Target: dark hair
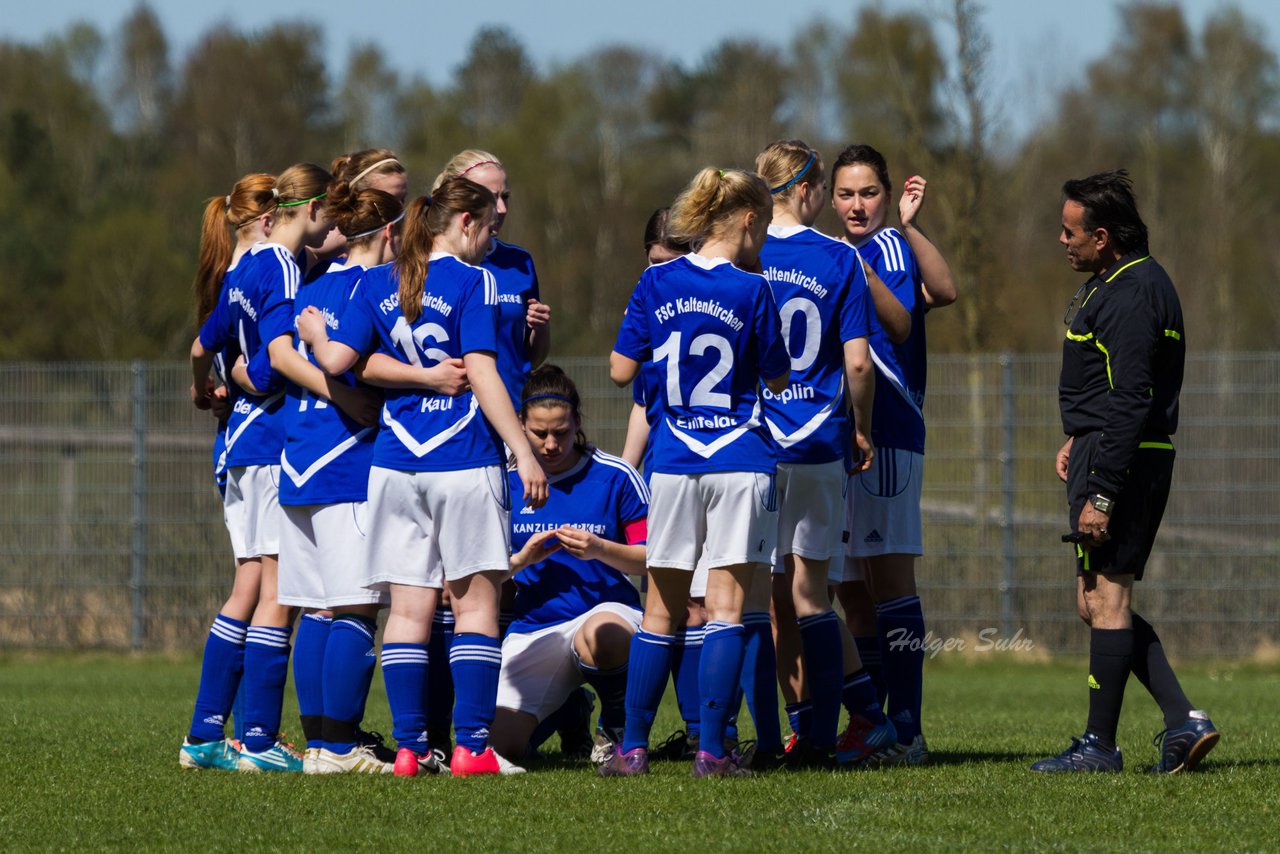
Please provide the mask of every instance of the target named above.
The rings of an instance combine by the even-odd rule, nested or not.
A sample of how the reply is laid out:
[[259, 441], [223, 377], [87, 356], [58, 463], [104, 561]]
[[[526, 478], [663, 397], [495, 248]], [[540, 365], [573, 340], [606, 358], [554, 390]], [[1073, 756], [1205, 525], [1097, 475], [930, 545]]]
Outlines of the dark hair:
[[663, 207], [654, 211], [646, 223], [644, 234], [644, 246], [646, 253], [656, 245], [660, 245], [673, 252], [684, 254], [690, 252], [690, 245], [686, 242], [675, 240], [668, 234], [667, 227], [670, 211], [670, 207]]
[[533, 371], [523, 387], [519, 415], [522, 423], [531, 408], [567, 406], [572, 416], [578, 422], [579, 427], [575, 441], [575, 448], [580, 452], [586, 452], [589, 444], [581, 427], [583, 421], [579, 394], [575, 384], [561, 368], [553, 364], [544, 364]]
[[327, 200], [330, 216], [340, 232], [349, 239], [356, 238], [355, 244], [368, 245], [378, 236], [376, 231], [398, 218], [404, 209], [399, 200], [384, 191], [373, 189], [354, 191], [345, 179], [337, 178], [328, 185]]
[[869, 145], [863, 144], [853, 144], [846, 147], [835, 160], [832, 169], [832, 186], [834, 187], [837, 173], [843, 168], [859, 164], [868, 166], [875, 172], [886, 193], [892, 192], [892, 184], [889, 177], [887, 163], [883, 155], [877, 150]]
[[1083, 221], [1086, 229], [1091, 230], [1105, 228], [1122, 255], [1137, 250], [1145, 250], [1148, 244], [1148, 231], [1138, 212], [1131, 181], [1126, 170], [1122, 169], [1096, 174], [1086, 178], [1068, 180], [1063, 184], [1064, 199], [1079, 203], [1084, 209]]
[[421, 316], [423, 297], [432, 247], [436, 238], [447, 231], [454, 217], [465, 212], [478, 219], [490, 216], [497, 205], [494, 194], [486, 188], [465, 178], [458, 177], [447, 180], [430, 196], [421, 196], [410, 202], [403, 221], [401, 250], [395, 264], [401, 313], [411, 324]]

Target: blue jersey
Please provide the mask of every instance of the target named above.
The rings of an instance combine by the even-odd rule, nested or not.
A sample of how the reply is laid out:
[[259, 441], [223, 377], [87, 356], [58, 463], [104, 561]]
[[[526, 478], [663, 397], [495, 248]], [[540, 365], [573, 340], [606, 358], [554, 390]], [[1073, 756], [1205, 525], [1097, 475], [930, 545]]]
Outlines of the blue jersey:
[[[292, 383], [288, 383], [286, 402], [286, 441], [281, 460], [282, 477], [279, 486], [279, 502], [287, 506], [320, 505], [366, 500], [369, 471], [373, 456], [376, 428], [361, 426], [347, 417], [338, 407]], [[345, 267], [338, 263], [329, 267], [329, 272], [301, 287], [293, 304], [297, 314], [310, 305], [320, 310], [329, 326], [335, 329], [366, 269], [362, 266]], [[295, 332], [294, 345], [303, 356], [316, 363], [306, 344], [298, 339]], [[357, 383], [354, 375], [349, 371], [339, 379], [352, 387]]]
[[779, 462], [817, 465], [844, 459], [850, 449], [850, 423], [845, 396], [844, 342], [870, 336], [869, 316], [873, 313], [865, 272], [855, 249], [805, 226], [769, 227], [769, 236], [761, 252], [761, 264], [779, 309], [782, 337], [791, 356], [790, 385], [779, 395], [763, 390], [765, 420], [779, 447]]
[[520, 409], [522, 390], [531, 372], [531, 355], [526, 340], [527, 327], [526, 318], [528, 301], [540, 297], [538, 279], [531, 256], [525, 249], [495, 239], [481, 266], [492, 273], [497, 283], [499, 306], [499, 331], [496, 357], [498, 369], [516, 410]]
[[[520, 551], [532, 535], [566, 525], [590, 531], [602, 539], [633, 545], [644, 543], [649, 499], [647, 487], [634, 468], [622, 460], [592, 448], [568, 471], [548, 476], [548, 501], [539, 510], [527, 506], [511, 514], [513, 551]], [[529, 632], [574, 619], [604, 602], [617, 602], [640, 608], [639, 593], [626, 575], [598, 560], [580, 560], [561, 548], [512, 577], [516, 587], [515, 616], [510, 632]], [[511, 490], [523, 488], [516, 471], [508, 472]]]
[[[378, 351], [418, 367], [432, 367], [448, 359], [479, 351], [494, 353], [497, 347], [498, 300], [493, 274], [444, 253], [432, 253], [418, 320], [410, 324], [400, 310], [397, 275], [393, 263], [368, 270], [330, 338], [367, 355]], [[502, 442], [481, 412], [472, 390], [452, 397], [423, 389], [387, 389], [372, 465], [403, 471], [450, 471], [503, 464]]]
[[[278, 377], [271, 374], [266, 349], [271, 340], [292, 330], [293, 322], [292, 302], [301, 278], [296, 261], [282, 245], [259, 242], [228, 271], [218, 303], [200, 331], [200, 341], [205, 350], [217, 352], [236, 345], [250, 367], [250, 377], [256, 388], [267, 393], [261, 398], [242, 393], [236, 397], [226, 430], [227, 466], [278, 465], [284, 441], [283, 389]], [[266, 370], [255, 375], [254, 365], [264, 366]]]
[[742, 271], [725, 259], [711, 259], [692, 254], [646, 269], [630, 300], [614, 350], [636, 362], [652, 362], [662, 374], [657, 385], [661, 415], [652, 436], [654, 472], [688, 474], [733, 471], [772, 473], [776, 471], [777, 447], [763, 422], [758, 388], [761, 378], [776, 378], [787, 373], [790, 361], [781, 339], [778, 312], [767, 281], [761, 276]]
[[874, 400], [872, 440], [876, 446], [924, 453], [925, 429], [923, 412], [926, 378], [925, 306], [921, 290], [922, 279], [914, 254], [901, 234], [892, 228], [883, 228], [857, 245], [857, 250], [911, 315], [911, 331], [907, 341], [894, 345], [874, 315], [870, 343], [871, 354], [876, 373], [877, 392]]

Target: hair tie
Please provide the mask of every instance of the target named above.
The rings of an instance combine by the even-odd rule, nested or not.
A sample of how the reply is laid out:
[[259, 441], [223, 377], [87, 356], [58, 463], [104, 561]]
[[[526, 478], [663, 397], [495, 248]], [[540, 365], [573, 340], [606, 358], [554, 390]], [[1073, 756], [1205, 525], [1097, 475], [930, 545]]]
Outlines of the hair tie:
[[393, 225], [400, 222], [405, 217], [405, 212], [403, 209], [400, 214], [394, 218], [374, 228], [355, 235], [346, 236], [347, 241], [353, 241], [378, 233], [389, 225]]
[[572, 409], [576, 409], [576, 404], [571, 400], [564, 396], [552, 393], [545, 393], [532, 396], [524, 399], [521, 404], [522, 409], [533, 402], [541, 400], [553, 400], [567, 404]]
[[224, 197], [224, 202], [226, 207], [229, 208], [231, 207], [231, 198], [230, 193]]
[[367, 175], [383, 165], [394, 163], [399, 165], [399, 161], [395, 157], [390, 158], [385, 158], [376, 162], [359, 173], [347, 183], [354, 189], [356, 184]]
[[469, 172], [482, 166], [489, 165], [497, 165], [500, 169], [502, 165], [499, 160], [490, 159], [478, 162], [458, 173], [457, 177], [465, 176]]
[[799, 178], [805, 174], [813, 163], [816, 155], [816, 150], [810, 149], [808, 158], [803, 167], [789, 180], [783, 184], [775, 188], [770, 189], [771, 194], [776, 195], [784, 191], [796, 183]]
[[719, 168], [718, 173], [720, 179], [724, 179], [726, 175], [726, 171], [724, 169], [720, 169]]
[[273, 186], [271, 190], [274, 199], [279, 199], [280, 195], [279, 191], [277, 187]]

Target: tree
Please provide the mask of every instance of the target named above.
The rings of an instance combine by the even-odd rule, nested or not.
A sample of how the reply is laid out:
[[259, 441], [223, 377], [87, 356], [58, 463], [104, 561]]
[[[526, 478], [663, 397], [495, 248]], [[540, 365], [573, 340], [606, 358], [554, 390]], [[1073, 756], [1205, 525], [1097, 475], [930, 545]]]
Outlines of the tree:
[[144, 3], [140, 3], [121, 26], [119, 38], [119, 59], [116, 77], [115, 99], [119, 109], [117, 120], [122, 127], [131, 128], [142, 134], [157, 132], [170, 107], [173, 82], [168, 56], [168, 43], [159, 21], [152, 9]]

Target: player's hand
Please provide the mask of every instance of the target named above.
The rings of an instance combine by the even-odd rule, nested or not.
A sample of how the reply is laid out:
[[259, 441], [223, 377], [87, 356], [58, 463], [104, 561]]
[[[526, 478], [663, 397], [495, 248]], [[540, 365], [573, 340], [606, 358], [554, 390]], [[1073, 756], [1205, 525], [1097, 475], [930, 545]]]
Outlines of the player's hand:
[[530, 298], [527, 303], [526, 322], [527, 326], [531, 328], [539, 328], [544, 327], [549, 323], [551, 315], [551, 309], [547, 304], [543, 303], [536, 299]]
[[555, 531], [557, 537], [565, 550], [575, 557], [584, 560], [598, 559], [602, 554], [603, 550], [600, 538], [589, 531], [564, 525]]
[[911, 225], [923, 205], [925, 196], [926, 180], [919, 175], [908, 178], [903, 187], [902, 194], [899, 201], [899, 212], [901, 224], [905, 227]]
[[519, 453], [516, 458], [517, 472], [524, 489], [523, 499], [526, 505], [536, 509], [540, 508], [546, 503], [548, 495], [548, 488], [546, 475], [541, 466], [535, 458], [531, 449], [527, 449], [523, 453]]
[[382, 397], [367, 387], [359, 386], [355, 387], [338, 384], [332, 391], [333, 395], [332, 403], [350, 418], [361, 426], [368, 427], [378, 424], [382, 403]]
[[297, 316], [297, 327], [299, 338], [313, 347], [317, 341], [327, 340], [327, 331], [323, 314], [314, 306], [308, 306]]
[[190, 393], [191, 399], [196, 408], [202, 410], [209, 410], [212, 405], [212, 397], [214, 389], [214, 383], [212, 378], [207, 378], [203, 386], [198, 389], [195, 383], [190, 388]]
[[432, 368], [424, 369], [425, 385], [430, 389], [440, 394], [451, 396], [455, 396], [469, 390], [470, 386], [465, 369], [464, 361], [460, 358], [448, 358]]
[[1088, 535], [1091, 539], [1080, 544], [1086, 550], [1108, 543], [1111, 538], [1108, 532], [1109, 515], [1101, 512], [1087, 498], [1078, 521], [1077, 530], [1082, 534]]
[[557, 531], [553, 529], [532, 535], [519, 552], [514, 553], [511, 558], [510, 563], [512, 573], [516, 573], [532, 564], [540, 561], [546, 556], [559, 550], [562, 544], [556, 537]]
[[1057, 453], [1055, 461], [1055, 467], [1057, 475], [1062, 482], [1066, 483], [1068, 476], [1068, 468], [1069, 458], [1074, 439], [1075, 438], [1071, 436]]
[[230, 415], [232, 408], [229, 392], [226, 386], [221, 386], [213, 390], [211, 397], [211, 410], [216, 419], [220, 421], [226, 420]]
[[876, 449], [869, 436], [855, 429], [854, 436], [854, 449], [855, 453], [852, 471], [853, 474], [860, 474], [870, 469], [876, 454]]

